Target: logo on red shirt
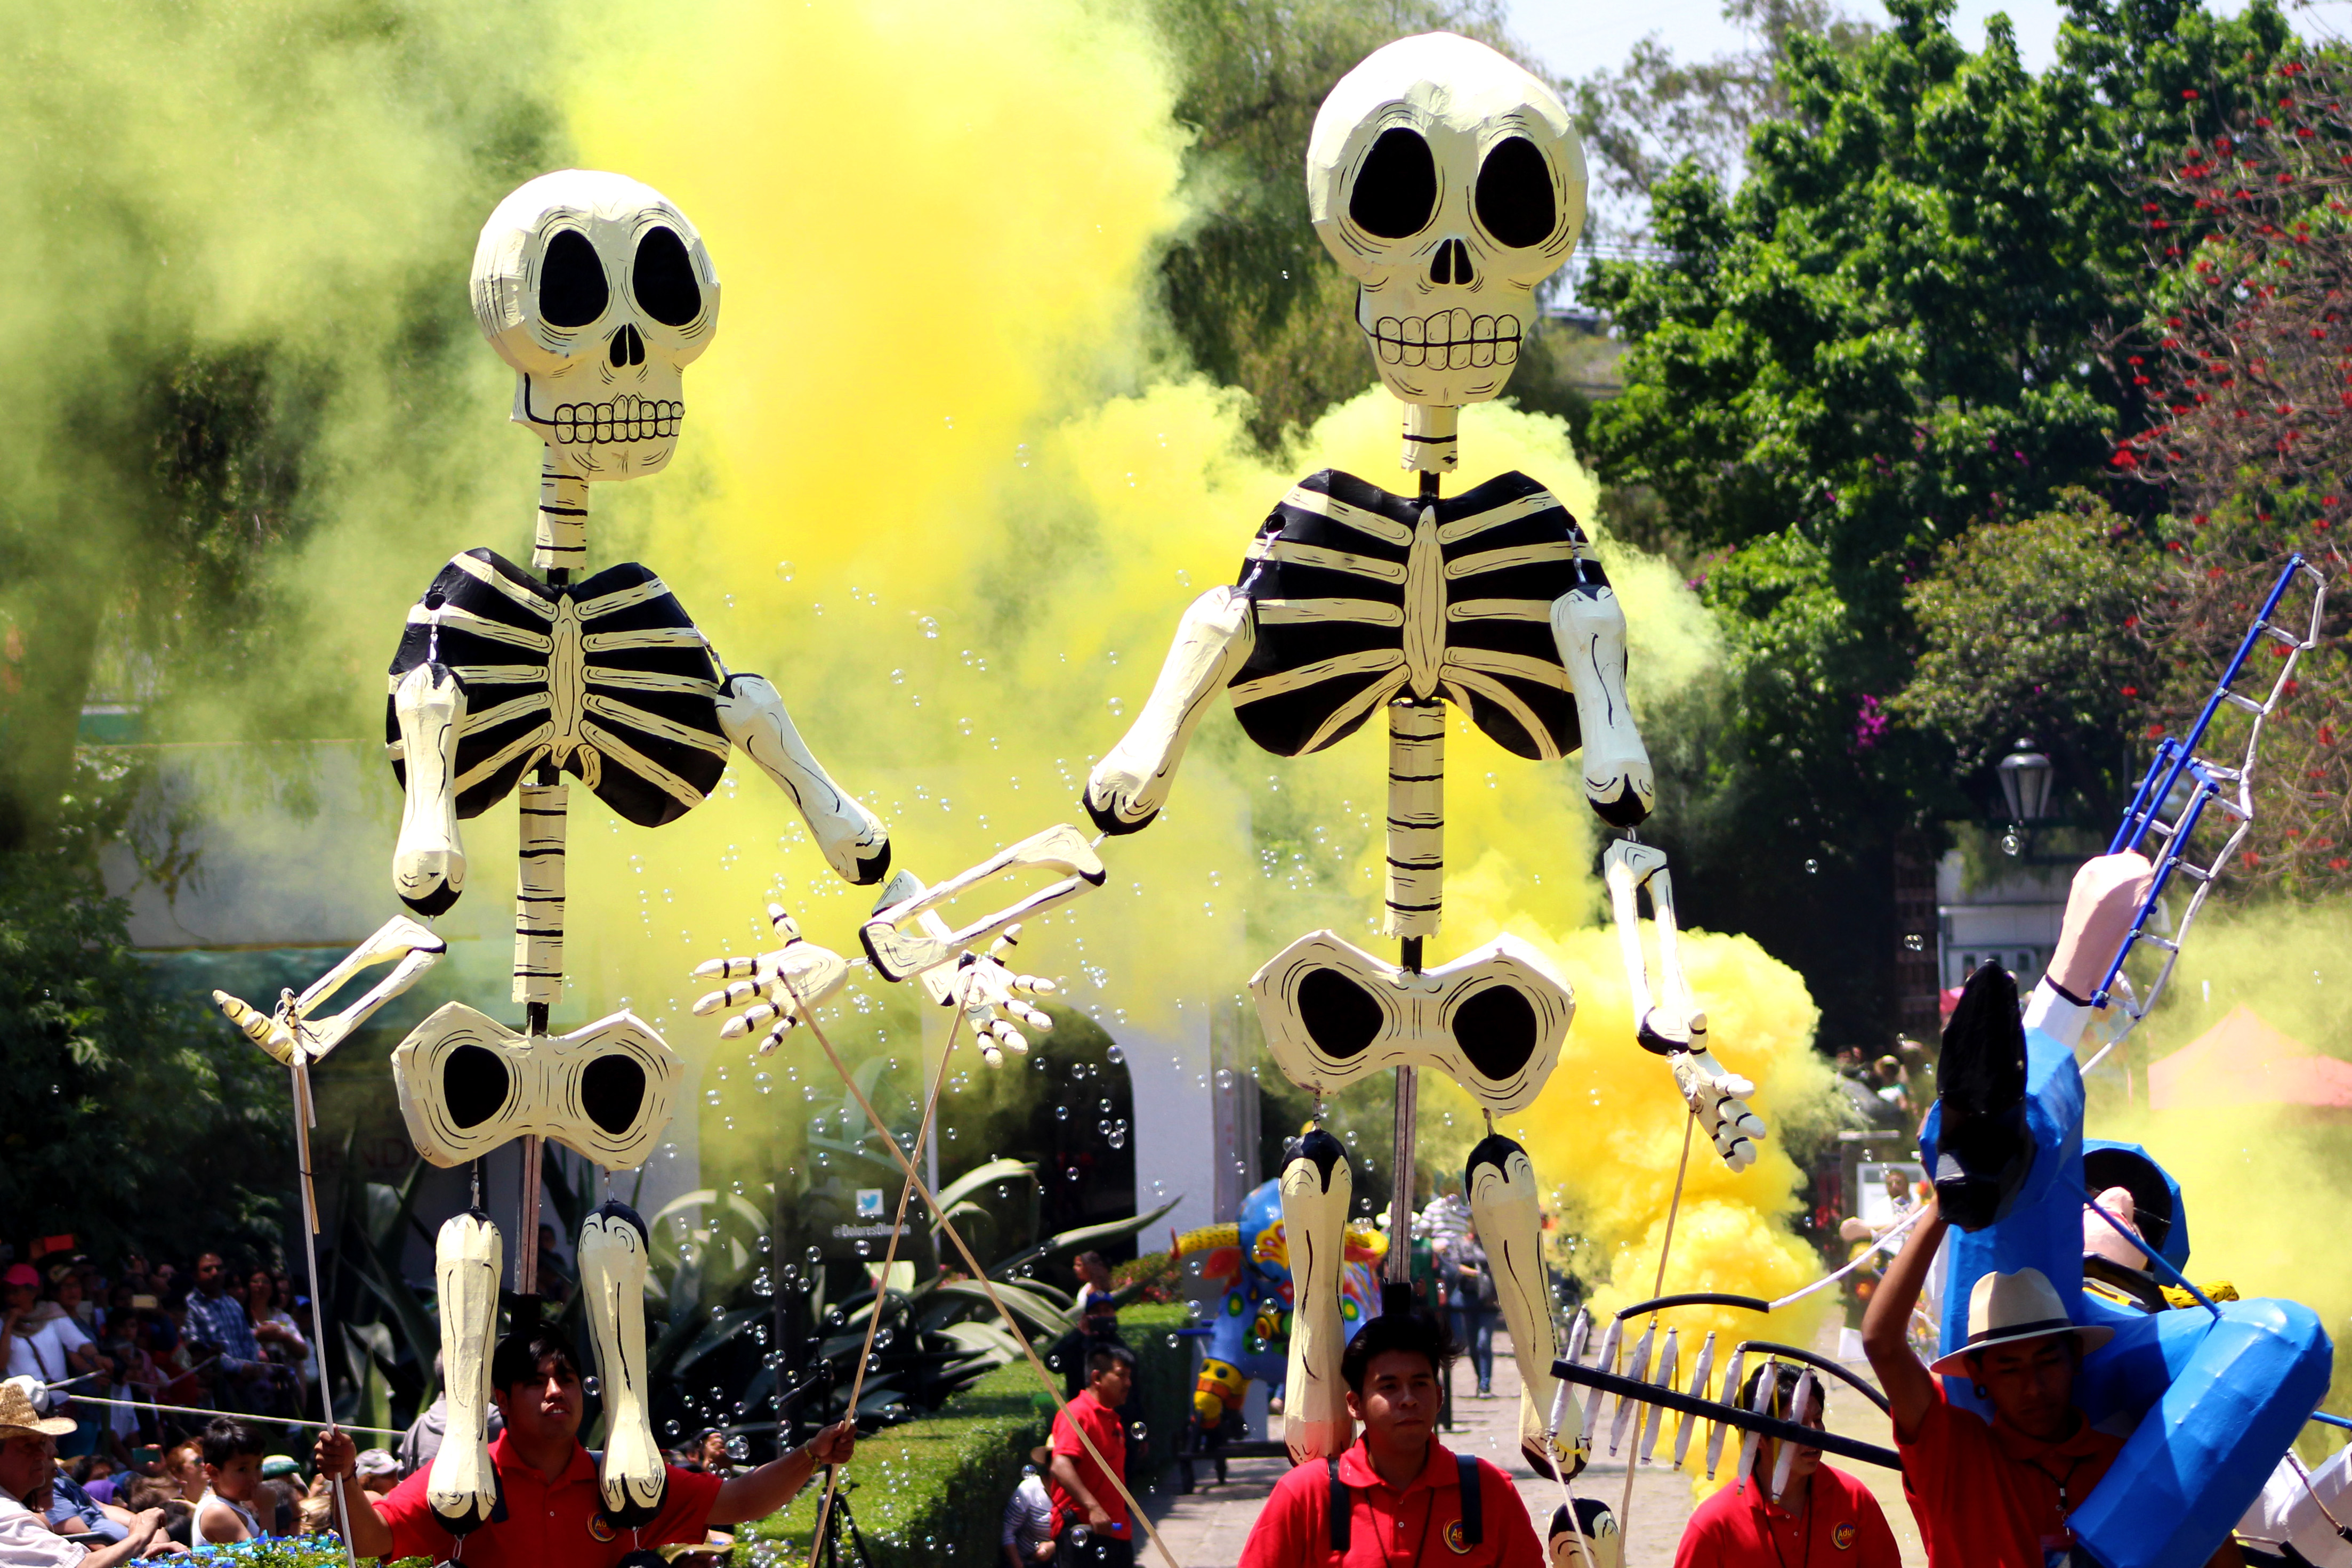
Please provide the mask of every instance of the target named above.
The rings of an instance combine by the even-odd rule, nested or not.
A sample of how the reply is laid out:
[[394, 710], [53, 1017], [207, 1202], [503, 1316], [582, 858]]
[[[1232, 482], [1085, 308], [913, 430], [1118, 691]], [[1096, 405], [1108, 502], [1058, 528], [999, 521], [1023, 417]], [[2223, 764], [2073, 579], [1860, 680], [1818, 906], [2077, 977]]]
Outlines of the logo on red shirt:
[[601, 1513], [594, 1513], [587, 1520], [587, 1530], [592, 1538], [601, 1542], [609, 1542], [615, 1538], [616, 1531]]
[[1857, 1540], [1857, 1526], [1852, 1522], [1843, 1522], [1835, 1527], [1832, 1533], [1833, 1545], [1840, 1551], [1850, 1550]]
[[1457, 1520], [1449, 1523], [1443, 1532], [1443, 1538], [1449, 1550], [1457, 1554], [1467, 1554], [1471, 1546], [1462, 1521]]

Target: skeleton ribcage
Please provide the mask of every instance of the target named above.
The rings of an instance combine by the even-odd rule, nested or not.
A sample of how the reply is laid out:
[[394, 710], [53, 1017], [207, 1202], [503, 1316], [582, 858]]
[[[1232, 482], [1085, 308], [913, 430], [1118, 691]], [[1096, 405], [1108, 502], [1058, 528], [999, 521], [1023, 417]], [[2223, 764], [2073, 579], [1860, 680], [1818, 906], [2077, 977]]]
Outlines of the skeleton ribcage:
[[1301, 481], [1272, 513], [1251, 547], [1238, 585], [1252, 601], [1256, 631], [1254, 653], [1229, 685], [1238, 717], [1252, 739], [1276, 755], [1297, 756], [1334, 745], [1398, 695], [1441, 695], [1463, 706], [1479, 727], [1504, 747], [1528, 759], [1559, 760], [1580, 745], [1576, 709], [1550, 626], [1551, 604], [1572, 588], [1606, 582], [1577, 523], [1538, 482], [1514, 472], [1429, 505], [1328, 469]]
[[[432, 660], [454, 669], [467, 696], [457, 752], [457, 810], [471, 818], [505, 797], [528, 770], [545, 758], [579, 778], [616, 813], [643, 827], [666, 824], [698, 804], [724, 774], [729, 745], [716, 714], [718, 671], [705, 640], [663, 582], [641, 564], [616, 564], [572, 587], [551, 588], [488, 549], [476, 549], [454, 558], [414, 607], [390, 672], [393, 688], [409, 670]], [[387, 749], [405, 785], [401, 732], [388, 699]]]

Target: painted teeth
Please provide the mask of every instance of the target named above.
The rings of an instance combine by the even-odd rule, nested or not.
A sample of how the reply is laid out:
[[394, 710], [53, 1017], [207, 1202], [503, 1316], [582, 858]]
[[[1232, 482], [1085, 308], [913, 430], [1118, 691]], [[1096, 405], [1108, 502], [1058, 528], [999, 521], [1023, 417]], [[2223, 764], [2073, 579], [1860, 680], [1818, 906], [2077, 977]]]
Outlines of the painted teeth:
[[1462, 308], [1420, 318], [1381, 318], [1369, 328], [1382, 362], [1422, 368], [1455, 370], [1515, 364], [1521, 336], [1520, 323], [1513, 317], [1474, 316]]
[[605, 403], [565, 403], [556, 407], [551, 423], [558, 444], [613, 443], [676, 436], [683, 415], [683, 402], [644, 399], [626, 394]]

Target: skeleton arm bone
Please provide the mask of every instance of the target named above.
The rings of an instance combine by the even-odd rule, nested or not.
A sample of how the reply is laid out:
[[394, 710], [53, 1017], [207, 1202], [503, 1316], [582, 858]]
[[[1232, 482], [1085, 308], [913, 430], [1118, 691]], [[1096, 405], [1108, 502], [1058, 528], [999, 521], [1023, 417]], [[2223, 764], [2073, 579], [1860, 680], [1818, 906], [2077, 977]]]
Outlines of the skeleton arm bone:
[[1604, 583], [1575, 588], [1552, 604], [1550, 618], [1553, 635], [1574, 696], [1582, 739], [1584, 786], [1589, 803], [1603, 821], [1619, 827], [1634, 828], [1652, 812], [1654, 796], [1654, 773], [1625, 695], [1625, 620], [1614, 591]]
[[467, 713], [467, 695], [454, 671], [430, 662], [414, 667], [400, 680], [392, 696], [401, 735], [401, 758], [404, 772], [404, 812], [394, 859], [394, 892], [412, 909], [429, 919], [457, 903], [465, 884], [466, 862], [456, 811], [456, 763], [457, 738]]
[[838, 787], [809, 751], [772, 683], [756, 674], [734, 674], [724, 682], [717, 703], [720, 723], [730, 741], [743, 752], [784, 791], [803, 815], [834, 870], [856, 885], [878, 883], [887, 872], [891, 853], [886, 828], [877, 817]]
[[1085, 805], [1098, 829], [1112, 834], [1130, 833], [1149, 825], [1163, 806], [1192, 736], [1216, 694], [1248, 658], [1256, 640], [1250, 601], [1239, 589], [1224, 585], [1204, 593], [1186, 610], [1150, 698], [1129, 730], [1093, 770], [1085, 795]]

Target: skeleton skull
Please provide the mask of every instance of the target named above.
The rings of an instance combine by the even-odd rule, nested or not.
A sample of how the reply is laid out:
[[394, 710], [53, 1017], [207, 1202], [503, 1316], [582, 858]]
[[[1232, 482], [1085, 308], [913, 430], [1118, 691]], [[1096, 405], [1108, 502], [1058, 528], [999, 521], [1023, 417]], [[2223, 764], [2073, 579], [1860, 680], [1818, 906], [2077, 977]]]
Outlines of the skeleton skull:
[[611, 172], [569, 170], [543, 175], [522, 185], [499, 204], [482, 230], [473, 267], [472, 296], [478, 324], [495, 350], [519, 373], [512, 418], [541, 436], [557, 471], [590, 480], [625, 479], [659, 471], [671, 456], [683, 414], [682, 373], [715, 337], [720, 287], [698, 232], [667, 197], [638, 182]]
[[1328, 248], [1360, 282], [1358, 317], [1385, 385], [1407, 403], [1448, 407], [1491, 399], [1503, 390], [1535, 314], [1535, 288], [1567, 259], [1581, 230], [1587, 185], [1583, 155], [1565, 106], [1550, 87], [1482, 43], [1442, 32], [1402, 39], [1375, 51], [1339, 83], [1321, 106], [1307, 150], [1307, 183], [1312, 220]]

